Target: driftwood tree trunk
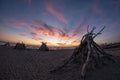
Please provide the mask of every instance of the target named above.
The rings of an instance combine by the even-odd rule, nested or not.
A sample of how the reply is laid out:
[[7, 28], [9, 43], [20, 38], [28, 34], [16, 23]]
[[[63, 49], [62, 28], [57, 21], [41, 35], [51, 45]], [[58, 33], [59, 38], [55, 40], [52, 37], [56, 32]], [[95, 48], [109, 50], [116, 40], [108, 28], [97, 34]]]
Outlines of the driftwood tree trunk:
[[95, 34], [96, 33], [93, 33], [96, 28], [94, 26], [93, 28], [89, 33], [88, 27], [87, 30], [87, 34], [84, 35], [81, 40], [81, 44], [76, 48], [71, 56], [68, 61], [65, 62], [62, 66], [58, 67], [51, 71], [49, 72], [55, 72], [60, 70], [66, 66], [68, 64], [73, 61], [77, 60], [81, 63], [82, 67], [81, 72], [81, 77], [83, 77], [84, 79], [86, 72], [86, 71], [90, 63], [90, 61], [93, 61], [94, 62], [93, 66], [96, 66], [94, 67], [101, 65], [101, 63], [104, 63], [103, 60], [101, 60], [104, 56], [105, 58], [114, 62], [115, 62], [113, 58], [112, 60], [112, 55], [108, 54], [103, 50], [105, 49], [102, 49], [95, 41], [94, 43], [94, 38], [98, 36], [103, 31], [105, 27], [102, 28], [99, 32]]
[[87, 41], [88, 45], [87, 48], [88, 46], [88, 51], [87, 58], [84, 64], [83, 65], [81, 72], [81, 76], [85, 76], [86, 68], [86, 67], [88, 64], [90, 59], [91, 49], [90, 41], [89, 40]]

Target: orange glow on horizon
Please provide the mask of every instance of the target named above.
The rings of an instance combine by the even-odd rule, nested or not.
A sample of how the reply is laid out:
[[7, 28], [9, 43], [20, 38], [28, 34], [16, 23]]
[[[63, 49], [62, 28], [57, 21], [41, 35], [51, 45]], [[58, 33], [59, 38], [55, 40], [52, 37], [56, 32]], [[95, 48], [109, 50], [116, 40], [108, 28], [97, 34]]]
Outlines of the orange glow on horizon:
[[22, 42], [26, 44], [27, 45], [40, 46], [41, 44], [41, 42], [46, 42], [49, 47], [71, 47], [79, 45], [79, 43], [75, 42], [77, 43], [67, 43], [66, 40], [62, 40], [59, 38], [54, 38], [56, 37], [52, 38], [48, 39], [49, 38], [44, 38], [44, 41], [39, 41], [32, 39], [24, 38], [20, 37], [22, 38], [15, 38], [11, 37], [13, 38], [9, 37], [3, 37], [5, 38], [0, 40], [13, 43], [21, 42], [20, 43]]

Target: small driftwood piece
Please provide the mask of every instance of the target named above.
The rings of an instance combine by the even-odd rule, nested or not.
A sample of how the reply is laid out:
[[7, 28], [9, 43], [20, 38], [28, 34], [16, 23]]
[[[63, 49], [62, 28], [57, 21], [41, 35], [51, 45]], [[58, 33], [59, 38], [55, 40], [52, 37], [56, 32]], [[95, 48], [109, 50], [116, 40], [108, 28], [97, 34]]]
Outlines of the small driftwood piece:
[[81, 73], [81, 77], [84, 78], [87, 70], [88, 68], [91, 64], [90, 63], [90, 62], [94, 62], [95, 63], [91, 65], [93, 66], [95, 67], [101, 65], [103, 63], [104, 63], [105, 60], [103, 60], [104, 58], [109, 60], [113, 62], [115, 62], [115, 61], [112, 57], [112, 55], [106, 53], [103, 48], [99, 46], [94, 40], [94, 38], [98, 36], [105, 28], [105, 25], [99, 32], [95, 34], [94, 31], [96, 28], [97, 27], [93, 27], [93, 28], [90, 32], [87, 27], [87, 34], [84, 35], [81, 40], [80, 45], [76, 48], [71, 56], [68, 61], [65, 62], [62, 66], [58, 67], [53, 70], [49, 71], [53, 73], [62, 69], [68, 64], [72, 62], [80, 62], [81, 66], [82, 64]]

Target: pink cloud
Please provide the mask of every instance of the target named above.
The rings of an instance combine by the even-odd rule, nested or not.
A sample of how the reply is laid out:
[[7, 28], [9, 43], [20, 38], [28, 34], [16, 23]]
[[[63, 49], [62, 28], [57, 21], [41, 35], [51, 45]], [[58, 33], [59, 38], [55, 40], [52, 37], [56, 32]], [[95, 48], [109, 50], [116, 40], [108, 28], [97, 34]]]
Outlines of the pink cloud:
[[14, 23], [10, 25], [14, 26], [12, 27], [19, 29], [25, 27], [23, 26], [28, 26], [28, 24], [20, 23]]
[[13, 27], [19, 29], [25, 26], [29, 26], [29, 23], [25, 21], [20, 20], [8, 19], [7, 19], [2, 20], [6, 23], [5, 24]]
[[52, 14], [52, 15], [56, 17], [61, 21], [66, 24], [68, 24], [68, 23], [67, 19], [63, 16], [64, 15], [59, 12], [52, 6], [48, 4], [47, 7], [47, 11]]
[[37, 34], [33, 32], [29, 33], [31, 34], [33, 39], [36, 40], [41, 40], [43, 39], [39, 37], [38, 34]]
[[34, 25], [30, 26], [30, 29], [34, 31], [36, 33], [43, 34], [41, 35], [47, 36], [51, 36], [61, 38], [68, 39], [69, 37], [69, 35], [62, 30], [58, 28], [48, 25], [44, 23], [41, 24], [36, 26]]
[[58, 28], [52, 28], [54, 29], [54, 33], [57, 34], [58, 37], [60, 38], [69, 39], [69, 35], [60, 29]]
[[28, 23], [24, 21], [19, 20], [15, 20], [11, 25], [14, 25], [12, 26], [18, 29], [23, 28], [25, 26], [29, 26], [29, 23]]
[[31, 26], [31, 29], [38, 33], [43, 34], [41, 35], [45, 35], [48, 36], [46, 35], [53, 36], [55, 35], [54, 32], [51, 31], [47, 28], [42, 27], [38, 26]]
[[14, 21], [17, 22], [15, 23], [21, 26], [25, 26], [29, 24], [28, 23], [24, 21], [18, 20]]
[[[17, 29], [20, 29], [26, 26], [31, 30], [35, 32], [36, 34], [37, 32], [36, 36], [35, 34], [32, 34], [32, 35], [35, 40], [39, 39], [37, 37], [37, 34], [43, 34], [41, 35], [48, 36], [52, 36], [60, 38], [68, 39], [69, 37], [70, 36], [66, 33], [64, 33], [66, 32], [58, 28], [48, 25], [45, 23], [41, 21], [33, 20], [28, 21], [16, 20], [7, 20], [4, 22], [9, 23], [6, 25], [9, 25]], [[22, 33], [19, 35], [26, 36], [24, 35], [26, 34]]]

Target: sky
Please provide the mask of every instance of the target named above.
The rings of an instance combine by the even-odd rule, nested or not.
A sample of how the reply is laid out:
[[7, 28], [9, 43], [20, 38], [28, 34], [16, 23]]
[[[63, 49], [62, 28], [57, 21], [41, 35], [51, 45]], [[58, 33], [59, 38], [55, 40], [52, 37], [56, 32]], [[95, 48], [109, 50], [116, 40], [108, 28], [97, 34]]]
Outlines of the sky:
[[120, 40], [120, 0], [0, 0], [0, 41], [15, 42], [15, 43], [20, 42], [31, 45], [40, 45], [42, 41], [43, 42], [48, 42], [46, 43], [50, 46], [75, 46], [80, 44], [80, 41], [83, 35], [87, 33], [87, 27], [89, 24], [89, 29], [90, 31], [94, 25], [96, 27], [95, 32], [96, 34], [103, 26], [107, 26], [106, 27], [102, 33], [102, 34], [96, 37], [95, 40], [98, 44], [104, 43], [108, 43], [119, 42]]

